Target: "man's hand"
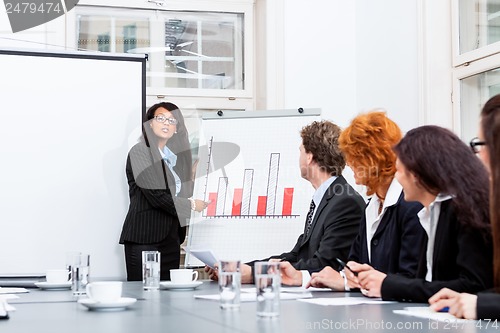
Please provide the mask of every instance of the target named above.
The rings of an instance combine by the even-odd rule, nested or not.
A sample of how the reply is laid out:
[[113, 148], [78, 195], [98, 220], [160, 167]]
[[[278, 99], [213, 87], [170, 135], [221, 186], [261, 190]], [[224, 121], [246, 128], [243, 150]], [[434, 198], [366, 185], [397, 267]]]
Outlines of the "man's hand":
[[281, 261], [280, 265], [281, 277], [282, 284], [293, 286], [302, 286], [302, 272], [299, 271], [294, 268], [289, 262], [285, 261]]
[[333, 289], [333, 290], [342, 291], [344, 290], [344, 280], [340, 273], [327, 265], [324, 269], [317, 273], [313, 273], [311, 276], [311, 279], [306, 286], [306, 288], [310, 287], [310, 286], [323, 288], [325, 287]]

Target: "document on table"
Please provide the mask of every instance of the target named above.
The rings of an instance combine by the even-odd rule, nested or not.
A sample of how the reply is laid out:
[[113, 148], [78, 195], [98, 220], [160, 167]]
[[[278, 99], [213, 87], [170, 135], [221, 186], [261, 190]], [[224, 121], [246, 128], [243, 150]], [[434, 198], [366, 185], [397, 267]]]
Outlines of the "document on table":
[[29, 293], [28, 289], [24, 288], [8, 287], [0, 287], [0, 295], [5, 294], [25, 293]]
[[446, 312], [437, 312], [433, 310], [429, 307], [406, 307], [402, 310], [393, 310], [394, 313], [404, 315], [411, 316], [433, 320], [451, 323], [458, 323], [462, 324], [469, 323], [476, 323], [476, 320], [459, 319], [452, 315]]
[[217, 264], [218, 260], [216, 256], [213, 252], [213, 251], [209, 249], [205, 249], [191, 248], [187, 246], [186, 246], [182, 248], [188, 253], [192, 255], [202, 262], [208, 266], [214, 269], [216, 262]]
[[389, 301], [384, 301], [379, 298], [354, 297], [338, 297], [336, 298], [325, 298], [303, 299], [298, 300], [300, 301], [320, 305], [327, 306], [331, 305], [332, 306], [353, 305], [362, 304], [383, 304], [396, 303]]
[[[280, 293], [280, 300], [289, 300], [305, 298], [311, 298], [313, 297], [311, 293], [307, 293]], [[243, 302], [255, 302], [256, 300], [256, 293], [244, 292], [243, 291], [240, 295], [240, 301]], [[213, 300], [217, 301], [221, 299], [219, 294], [211, 294], [209, 295], [194, 295], [195, 298], [200, 299]]]
[[[312, 287], [308, 288], [300, 287], [281, 287], [280, 290], [281, 293], [309, 293], [313, 291], [333, 291], [329, 288], [318, 288]], [[242, 287], [241, 292], [246, 293], [256, 293], [257, 289], [254, 287], [249, 287], [247, 288], [243, 288]]]

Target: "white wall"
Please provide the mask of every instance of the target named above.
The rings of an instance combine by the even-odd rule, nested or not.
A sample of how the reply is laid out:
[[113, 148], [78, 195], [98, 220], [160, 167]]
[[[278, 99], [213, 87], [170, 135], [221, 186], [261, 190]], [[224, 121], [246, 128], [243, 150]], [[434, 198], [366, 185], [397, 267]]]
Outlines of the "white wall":
[[405, 131], [418, 125], [418, 98], [417, 19], [417, 11], [416, 0], [377, 0], [356, 0], [356, 7], [356, 106], [358, 110], [364, 110], [376, 107], [381, 107], [387, 110], [390, 117]]
[[420, 124], [434, 124], [457, 130], [459, 128], [453, 128], [454, 123], [452, 99], [452, 38], [451, 0], [423, 0], [418, 2], [420, 15], [419, 39], [422, 44], [419, 51], [420, 73], [419, 79], [420, 89]]
[[360, 112], [376, 107], [385, 108], [393, 119], [405, 130], [419, 125], [418, 95], [417, 9], [416, 0], [358, 0], [354, 1], [332, 0], [287, 0], [284, 4], [284, 108], [311, 107], [320, 107], [323, 111], [323, 117], [332, 120], [342, 126], [347, 126], [352, 118]]
[[322, 116], [333, 121], [341, 126], [346, 126], [351, 118], [357, 112], [356, 99], [356, 17], [354, 1], [332, 0], [286, 0], [284, 10], [284, 81], [284, 107], [291, 109], [301, 107], [322, 107]]
[[[65, 46], [65, 37], [64, 33], [66, 21], [66, 15], [63, 15], [53, 20], [41, 25], [22, 31], [16, 33], [12, 33], [10, 23], [6, 11], [0, 9], [0, 47], [11, 48], [47, 49], [56, 50], [63, 50]], [[2, 6], [1, 8], [6, 8]]]

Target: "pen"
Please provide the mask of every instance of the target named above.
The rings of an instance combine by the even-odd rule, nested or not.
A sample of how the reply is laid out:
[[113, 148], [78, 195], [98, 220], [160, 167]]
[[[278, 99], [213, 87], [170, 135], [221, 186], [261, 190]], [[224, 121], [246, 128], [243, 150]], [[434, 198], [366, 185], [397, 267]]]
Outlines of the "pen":
[[338, 258], [336, 258], [336, 259], [342, 267], [343, 269], [344, 267], [348, 269], [357, 277], [358, 275], [358, 273], [353, 271], [345, 262]]

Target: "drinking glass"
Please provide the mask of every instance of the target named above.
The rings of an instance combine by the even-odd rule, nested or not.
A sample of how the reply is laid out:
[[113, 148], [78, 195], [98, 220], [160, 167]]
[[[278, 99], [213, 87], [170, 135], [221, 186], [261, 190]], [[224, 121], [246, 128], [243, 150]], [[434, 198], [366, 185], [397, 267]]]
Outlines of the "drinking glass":
[[240, 304], [241, 282], [241, 273], [240, 269], [241, 263], [239, 260], [221, 260], [219, 263], [218, 274], [220, 297], [220, 307], [223, 309], [235, 309], [239, 308]]
[[254, 267], [255, 277], [255, 284], [257, 292], [257, 315], [263, 317], [274, 317], [279, 315], [280, 311], [280, 287], [281, 283], [280, 268], [280, 262], [256, 262]]
[[142, 251], [143, 276], [143, 286], [145, 290], [159, 290], [160, 284], [160, 267], [161, 253], [158, 251]]
[[72, 274], [71, 272], [72, 280], [72, 287], [73, 295], [81, 295], [86, 294], [86, 287], [89, 281], [90, 263], [90, 254], [78, 254], [73, 256], [73, 260], [71, 265], [72, 269]]

